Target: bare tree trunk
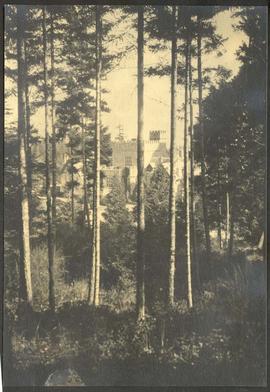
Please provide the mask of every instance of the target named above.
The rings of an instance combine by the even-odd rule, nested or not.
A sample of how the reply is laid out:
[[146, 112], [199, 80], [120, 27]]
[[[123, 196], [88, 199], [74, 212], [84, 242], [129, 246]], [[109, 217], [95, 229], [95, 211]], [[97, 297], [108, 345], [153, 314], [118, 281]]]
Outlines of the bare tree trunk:
[[43, 6], [43, 16], [42, 20], [43, 34], [43, 51], [44, 81], [44, 97], [45, 119], [45, 154], [46, 176], [46, 187], [47, 209], [47, 231], [48, 253], [49, 275], [49, 306], [51, 311], [55, 311], [55, 303], [54, 280], [54, 260], [53, 243], [52, 220], [52, 206], [50, 182], [50, 160], [49, 153], [50, 145], [48, 129], [48, 86], [47, 79], [48, 81], [47, 60], [47, 41], [46, 18], [46, 6]]
[[[187, 219], [187, 172], [188, 152], [188, 148], [187, 143], [188, 135], [187, 137], [188, 131], [188, 126], [187, 128], [188, 121], [188, 117], [187, 119], [188, 113], [188, 61], [188, 39], [186, 39], [185, 58], [185, 84], [184, 105], [184, 204], [185, 216]], [[186, 229], [187, 227], [187, 221], [186, 223]], [[186, 237], [187, 235], [187, 230], [186, 232]], [[186, 240], [187, 242], [187, 237]]]
[[[207, 199], [205, 186], [206, 178], [205, 158], [204, 137], [204, 127], [202, 97], [202, 74], [201, 51], [201, 35], [199, 30], [197, 37], [197, 49], [198, 53], [197, 58], [198, 64], [197, 62], [198, 72], [198, 100], [199, 118], [200, 130], [201, 152], [201, 184], [202, 202], [203, 208], [204, 226], [206, 246], [206, 253], [208, 260], [211, 255], [211, 245], [209, 227], [208, 214]], [[198, 26], [200, 30], [200, 21], [198, 17]]]
[[71, 154], [71, 216], [72, 226], [74, 223], [74, 174], [73, 169], [74, 171], [73, 153], [73, 149], [71, 146], [70, 150]]
[[19, 155], [19, 173], [20, 195], [20, 211], [21, 215], [20, 236], [20, 286], [21, 288], [20, 293], [22, 297], [31, 308], [32, 305], [33, 298], [32, 291], [31, 268], [30, 230], [29, 229], [29, 215], [28, 186], [26, 150], [25, 139], [25, 96], [24, 92], [25, 72], [24, 43], [24, 34], [25, 10], [23, 6], [17, 6], [17, 53], [18, 75], [18, 133]]
[[101, 10], [101, 6], [96, 6], [96, 122], [95, 145], [96, 149], [95, 152], [95, 192], [94, 191], [95, 197], [94, 196], [95, 205], [95, 222], [94, 226], [95, 236], [94, 234], [95, 241], [95, 245], [94, 249], [95, 253], [95, 284], [94, 301], [95, 307], [99, 305], [100, 297], [99, 299], [100, 293], [100, 143], [101, 121], [101, 73], [102, 65], [101, 61], [102, 59], [101, 55], [102, 45], [102, 29]]
[[25, 69], [25, 97], [26, 131], [26, 141], [25, 139], [26, 147], [27, 170], [28, 191], [29, 205], [30, 230], [31, 232], [32, 209], [32, 162], [31, 139], [31, 128], [30, 117], [31, 117], [29, 97], [28, 72], [28, 66], [27, 59], [28, 47], [26, 39], [24, 42], [24, 47]]
[[195, 212], [194, 189], [194, 150], [193, 131], [194, 133], [193, 124], [193, 93], [192, 95], [193, 89], [192, 83], [193, 81], [192, 74], [191, 53], [189, 53], [189, 91], [190, 125], [190, 210], [191, 230], [192, 252], [192, 262], [194, 266], [195, 274], [196, 279], [198, 288], [200, 287], [200, 280], [199, 265], [197, 255], [196, 227], [195, 224], [195, 215], [194, 210]]
[[[192, 121], [191, 119], [191, 123], [188, 130], [187, 140], [186, 157], [187, 166], [186, 185], [186, 240], [187, 252], [186, 250], [187, 256], [187, 273], [188, 305], [189, 309], [193, 307], [192, 280], [192, 271], [191, 248], [191, 231], [190, 210], [190, 206], [191, 202], [190, 197], [190, 187], [191, 165], [191, 153], [190, 149], [191, 145]], [[190, 47], [188, 42], [188, 64], [191, 61], [190, 56]], [[191, 75], [189, 71], [189, 80]], [[188, 66], [188, 70], [190, 71], [190, 67]], [[192, 115], [190, 118], [192, 119]], [[191, 99], [191, 97], [188, 98]], [[191, 41], [190, 44], [191, 46]]]
[[[227, 188], [226, 194], [226, 243], [227, 251], [229, 247], [230, 229], [230, 194], [228, 189]], [[228, 175], [227, 177], [227, 186], [228, 188]]]
[[230, 194], [230, 200], [229, 217], [230, 215], [229, 224], [229, 233], [228, 250], [228, 260], [229, 262], [233, 254], [233, 250], [234, 234], [234, 223], [233, 208], [232, 197]]
[[168, 302], [170, 305], [174, 304], [175, 278], [176, 252], [176, 191], [175, 187], [176, 181], [175, 170], [176, 148], [176, 98], [177, 76], [177, 38], [176, 34], [177, 24], [177, 7], [173, 5], [173, 29], [171, 45], [171, 130], [170, 153], [170, 183], [169, 206], [169, 210], [170, 218], [169, 216], [170, 228], [170, 249], [169, 270], [168, 293]]
[[222, 236], [221, 219], [221, 215], [222, 217], [221, 210], [221, 205], [220, 198], [219, 198], [217, 207], [218, 211], [218, 234], [219, 248], [222, 249]]
[[56, 145], [55, 122], [55, 78], [54, 55], [54, 26], [52, 13], [50, 13], [50, 22], [51, 32], [50, 36], [51, 40], [50, 45], [51, 70], [51, 117], [52, 139], [52, 239], [53, 255], [53, 259], [55, 259], [56, 249], [56, 218], [57, 220], [56, 211], [56, 187], [57, 183], [56, 178], [57, 174], [57, 156]]
[[89, 290], [88, 300], [90, 305], [94, 304], [95, 286], [96, 263], [96, 253], [95, 249], [96, 241], [95, 234], [96, 236], [96, 231], [95, 224], [96, 220], [95, 216], [96, 212], [95, 203], [95, 184], [94, 182], [93, 189], [93, 208], [92, 229], [92, 233], [91, 254], [91, 262], [92, 260], [91, 267], [91, 272]]
[[145, 222], [144, 203], [144, 137], [143, 139], [144, 127], [143, 115], [144, 109], [144, 6], [138, 6], [138, 23], [137, 27], [138, 33], [138, 45], [137, 49], [138, 63], [138, 124], [137, 151], [137, 168], [138, 172], [137, 179], [137, 254], [137, 296], [136, 300], [137, 314], [138, 319], [145, 319], [145, 266], [144, 243]]
[[257, 248], [260, 250], [263, 250], [264, 242], [264, 231], [263, 231], [260, 238]]
[[[218, 158], [218, 169], [217, 167], [218, 173], [218, 179], [217, 177], [218, 185], [217, 183], [218, 189], [217, 203], [218, 215], [218, 232], [219, 246], [221, 250], [223, 248], [222, 235], [222, 213], [221, 196], [221, 192], [220, 173], [220, 163]], [[219, 149], [218, 151], [218, 157], [219, 155]]]
[[82, 122], [82, 145], [83, 165], [83, 185], [84, 205], [84, 219], [86, 216], [87, 226], [90, 232], [91, 227], [90, 222], [89, 208], [88, 201], [87, 181], [87, 172], [86, 161], [85, 142], [85, 129], [83, 119]]

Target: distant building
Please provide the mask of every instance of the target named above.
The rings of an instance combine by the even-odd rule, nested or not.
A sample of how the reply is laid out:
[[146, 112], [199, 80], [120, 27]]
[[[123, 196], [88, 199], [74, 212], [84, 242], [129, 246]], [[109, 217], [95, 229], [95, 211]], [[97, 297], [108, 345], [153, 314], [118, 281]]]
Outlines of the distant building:
[[118, 168], [122, 168], [127, 167], [136, 166], [137, 154], [137, 143], [136, 139], [132, 139], [131, 141], [119, 140], [112, 142], [112, 167]]
[[[67, 170], [67, 165], [70, 158], [70, 149], [67, 145], [67, 139], [57, 143], [56, 163], [56, 167], [57, 171], [56, 170], [57, 189], [57, 193], [65, 192], [66, 188], [65, 189], [67, 182], [70, 180], [70, 176]], [[45, 140], [41, 139], [40, 141], [32, 146], [32, 153], [35, 160], [38, 164], [44, 163], [45, 166]], [[44, 174], [42, 183], [41, 188], [45, 189], [46, 183], [46, 179]], [[51, 161], [51, 149], [49, 149], [49, 158]]]
[[[103, 175], [103, 197], [110, 191], [113, 179], [115, 175], [125, 183], [127, 197], [128, 199], [128, 194], [132, 193], [137, 181], [137, 139], [125, 140], [122, 133], [121, 136], [117, 137], [112, 143], [112, 162], [111, 166], [102, 169]], [[144, 142], [144, 166], [147, 171], [152, 171], [157, 165], [162, 164], [167, 171], [170, 172], [170, 156], [166, 141], [166, 130], [151, 130], [149, 133], [149, 139]], [[178, 180], [182, 174], [182, 167], [181, 150], [178, 148], [176, 163], [176, 176]]]
[[[110, 166], [101, 165], [101, 200], [109, 193], [112, 187], [114, 176], [124, 183], [127, 200], [133, 192], [137, 182], [137, 139], [125, 140], [122, 132], [112, 143], [112, 158]], [[166, 131], [162, 130], [150, 130], [148, 140], [144, 141], [144, 167], [147, 172], [152, 172], [160, 163], [170, 174], [170, 155], [166, 140], [167, 138]], [[68, 191], [67, 184], [71, 180], [71, 176], [68, 170], [68, 165], [70, 158], [70, 148], [68, 145], [68, 137], [57, 143], [57, 191], [58, 195], [66, 195]], [[45, 163], [45, 140], [43, 139], [38, 143], [32, 146], [32, 151], [36, 161]], [[82, 195], [83, 189], [82, 162], [76, 163], [77, 172], [74, 176], [74, 180], [79, 184], [75, 189], [75, 194], [79, 199]], [[183, 167], [182, 150], [178, 147], [175, 165], [177, 183], [179, 184], [182, 177]], [[45, 177], [42, 186], [44, 192], [45, 189]]]

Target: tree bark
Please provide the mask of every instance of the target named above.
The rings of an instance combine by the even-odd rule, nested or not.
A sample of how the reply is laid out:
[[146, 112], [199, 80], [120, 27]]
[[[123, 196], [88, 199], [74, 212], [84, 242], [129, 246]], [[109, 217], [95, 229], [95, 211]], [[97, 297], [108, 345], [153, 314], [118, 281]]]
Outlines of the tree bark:
[[95, 177], [94, 200], [95, 212], [94, 216], [95, 220], [94, 227], [94, 238], [95, 244], [94, 248], [95, 258], [95, 274], [94, 305], [97, 306], [99, 305], [100, 298], [100, 143], [101, 121], [101, 71], [102, 65], [101, 61], [102, 29], [101, 10], [101, 6], [96, 6], [96, 121], [95, 144]]
[[228, 228], [229, 232], [228, 251], [228, 260], [229, 262], [233, 254], [234, 233], [234, 225], [233, 208], [232, 197], [230, 193], [230, 197], [229, 214], [229, 226]]
[[53, 259], [55, 259], [56, 249], [56, 221], [57, 217], [56, 212], [56, 201], [57, 197], [56, 193], [57, 179], [57, 157], [56, 144], [55, 121], [55, 78], [54, 55], [54, 25], [53, 16], [50, 12], [50, 22], [51, 32], [50, 36], [51, 40], [50, 45], [51, 72], [51, 117], [52, 139], [52, 239], [53, 255]]
[[[197, 37], [197, 57], [198, 79], [198, 102], [199, 116], [201, 153], [201, 185], [202, 203], [203, 209], [204, 227], [206, 246], [206, 251], [207, 259], [209, 259], [211, 255], [211, 245], [209, 228], [208, 213], [207, 199], [206, 192], [206, 176], [205, 157], [205, 153], [204, 130], [203, 110], [202, 99], [202, 70], [201, 51], [202, 53], [201, 44], [201, 35], [199, 31]], [[198, 31], [201, 24], [198, 16]]]
[[257, 248], [260, 250], [263, 250], [264, 244], [264, 231], [263, 231], [260, 238]]
[[[227, 251], [229, 247], [230, 229], [230, 194], [228, 189], [227, 188], [226, 194], [226, 243]], [[227, 178], [227, 186], [228, 188], [228, 176]]]
[[170, 182], [169, 205], [169, 213], [170, 235], [170, 243], [169, 266], [168, 296], [168, 305], [174, 305], [175, 278], [176, 256], [176, 191], [175, 187], [176, 181], [175, 169], [176, 149], [176, 98], [177, 76], [177, 7], [173, 5], [173, 28], [171, 44], [171, 130], [170, 153]]
[[218, 203], [218, 207], [217, 205], [218, 213], [218, 234], [219, 248], [222, 249], [222, 236], [221, 219], [221, 215], [222, 217], [221, 210], [221, 205], [220, 198], [219, 196]]
[[92, 229], [92, 233], [91, 254], [91, 271], [90, 280], [89, 291], [88, 300], [90, 305], [94, 304], [95, 288], [95, 284], [96, 264], [96, 253], [95, 249], [96, 243], [96, 237], [95, 239], [96, 231], [95, 224], [96, 220], [95, 216], [96, 212], [95, 203], [95, 184], [94, 182], [93, 189], [93, 208]]
[[138, 125], [137, 148], [137, 168], [138, 172], [137, 177], [137, 253], [137, 288], [136, 299], [137, 315], [138, 319], [145, 319], [145, 265], [144, 242], [145, 222], [144, 199], [144, 121], [143, 117], [144, 107], [144, 6], [138, 6], [138, 20], [137, 24], [138, 36], [137, 40], [138, 82], [137, 92], [138, 106]]
[[71, 159], [71, 216], [72, 226], [74, 223], [74, 204], [74, 173], [73, 150], [72, 146], [70, 147]]
[[194, 210], [195, 212], [194, 189], [194, 139], [193, 135], [194, 131], [193, 124], [193, 92], [192, 81], [193, 83], [192, 73], [191, 54], [189, 51], [189, 65], [188, 63], [189, 71], [189, 106], [190, 112], [189, 110], [190, 116], [190, 152], [190, 220], [191, 232], [192, 254], [192, 262], [194, 266], [196, 280], [197, 282], [197, 286], [200, 287], [200, 280], [199, 265], [197, 255], [196, 229], [195, 220], [195, 215]]
[[30, 231], [31, 231], [32, 209], [32, 162], [31, 139], [31, 126], [30, 119], [31, 115], [30, 108], [29, 91], [28, 76], [28, 64], [27, 59], [28, 47], [26, 39], [24, 42], [24, 47], [25, 69], [25, 108], [26, 108], [25, 112], [26, 116], [25, 115], [26, 121], [26, 141], [25, 139], [26, 147], [27, 169], [28, 192], [29, 204]]
[[[191, 231], [190, 210], [190, 206], [191, 202], [190, 197], [190, 187], [191, 165], [191, 154], [190, 147], [191, 141], [192, 123], [191, 123], [188, 130], [186, 152], [187, 171], [186, 178], [186, 244], [187, 250], [186, 248], [187, 258], [187, 287], [188, 307], [192, 309], [193, 305], [192, 280], [192, 271], [191, 248]], [[191, 42], [188, 42], [188, 51], [187, 55], [188, 61], [188, 70], [190, 71], [189, 62], [190, 62], [190, 48]], [[189, 73], [189, 80], [190, 78], [190, 72]], [[189, 82], [190, 84], [190, 79]]]
[[48, 253], [49, 275], [49, 304], [50, 310], [54, 312], [55, 308], [55, 302], [54, 279], [54, 260], [53, 243], [52, 220], [52, 197], [51, 192], [50, 169], [50, 159], [49, 155], [50, 145], [48, 127], [48, 82], [47, 59], [47, 40], [46, 17], [46, 6], [43, 6], [42, 20], [43, 36], [43, 56], [44, 78], [44, 97], [45, 119], [45, 150], [46, 180], [46, 188], [47, 210], [47, 235]]
[[[218, 181], [217, 188], [218, 186], [217, 193], [218, 191], [217, 200], [218, 219], [218, 234], [219, 246], [221, 250], [223, 248], [222, 233], [222, 213], [221, 194], [221, 190], [220, 171], [220, 163], [218, 158], [218, 169], [217, 167], [218, 172], [218, 176], [217, 181]], [[219, 155], [219, 148], [218, 150], [218, 157]]]
[[87, 172], [86, 161], [85, 142], [85, 129], [83, 119], [82, 122], [82, 145], [83, 165], [83, 185], [84, 205], [84, 218], [86, 217], [87, 226], [90, 232], [91, 227], [90, 222], [89, 208], [88, 201], [87, 179]]
[[[185, 83], [184, 90], [185, 88], [184, 99], [184, 204], [185, 218], [187, 218], [187, 170], [188, 154], [187, 150], [188, 128], [187, 126], [188, 122], [188, 90], [188, 50], [189, 52], [188, 45], [188, 39], [186, 38], [185, 59]], [[186, 231], [186, 238], [187, 236], [187, 229]], [[187, 221], [186, 223], [186, 229], [187, 227]], [[187, 242], [187, 237], [186, 240]]]
[[24, 95], [25, 71], [24, 44], [24, 34], [25, 12], [24, 6], [17, 6], [17, 54], [18, 76], [18, 141], [19, 149], [18, 153], [19, 157], [19, 183], [20, 211], [21, 216], [20, 233], [20, 288], [21, 286], [20, 294], [27, 305], [32, 306], [33, 297], [32, 290], [31, 267], [30, 231], [29, 228], [29, 218], [28, 181], [27, 170], [26, 147], [25, 142], [26, 138], [25, 123], [25, 93]]

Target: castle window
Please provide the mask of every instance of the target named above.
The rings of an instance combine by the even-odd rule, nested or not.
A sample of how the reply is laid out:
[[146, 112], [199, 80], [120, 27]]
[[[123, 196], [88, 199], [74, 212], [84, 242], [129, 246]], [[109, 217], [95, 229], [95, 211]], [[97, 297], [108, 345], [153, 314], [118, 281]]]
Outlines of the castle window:
[[131, 156], [125, 156], [125, 166], [128, 166], [126, 167], [131, 166], [132, 166], [132, 161]]

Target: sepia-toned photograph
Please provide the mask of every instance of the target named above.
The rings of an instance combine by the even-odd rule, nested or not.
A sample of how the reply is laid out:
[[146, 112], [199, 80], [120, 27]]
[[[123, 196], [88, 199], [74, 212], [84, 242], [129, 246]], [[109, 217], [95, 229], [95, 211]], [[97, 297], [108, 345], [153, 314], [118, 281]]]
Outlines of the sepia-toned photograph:
[[161, 5], [57, 4], [40, 4], [5, 4], [4, 9], [4, 240], [3, 387], [104, 386], [250, 387], [267, 385], [267, 328], [266, 192], [267, 40], [267, 6], [234, 6], [165, 4]]

